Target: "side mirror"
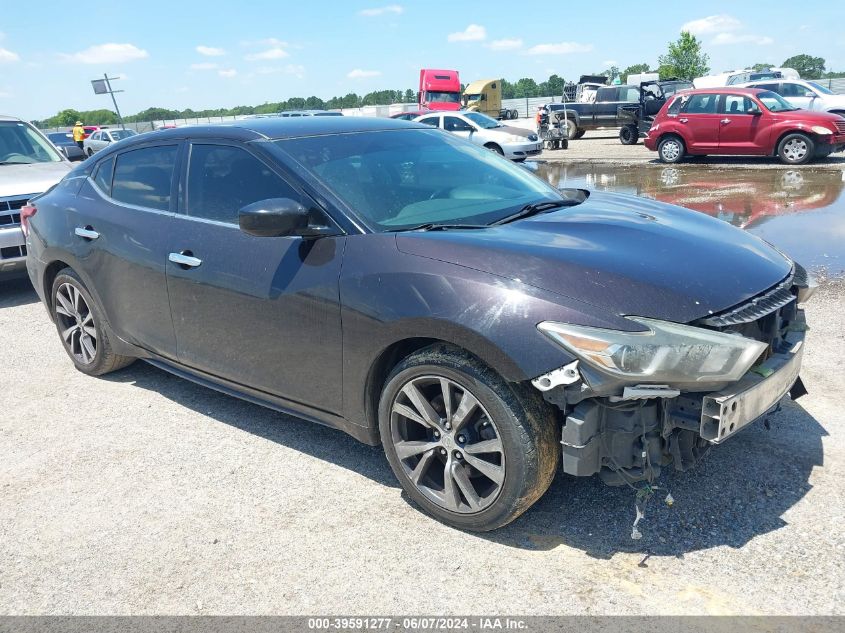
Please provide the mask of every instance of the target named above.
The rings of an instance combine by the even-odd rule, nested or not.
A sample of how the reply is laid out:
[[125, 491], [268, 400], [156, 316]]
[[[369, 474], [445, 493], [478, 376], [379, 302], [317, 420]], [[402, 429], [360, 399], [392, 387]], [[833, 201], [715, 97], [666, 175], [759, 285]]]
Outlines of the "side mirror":
[[242, 231], [248, 234], [260, 237], [298, 236], [306, 238], [315, 238], [337, 234], [333, 228], [324, 224], [317, 224], [312, 222], [313, 217], [316, 213], [296, 201], [286, 198], [272, 198], [255, 202], [240, 209], [238, 213], [239, 226]]
[[751, 115], [756, 116], [762, 115], [762, 110], [761, 112], [760, 108], [755, 105], [751, 106], [746, 112], [746, 113]]
[[807, 90], [804, 96], [813, 99], [817, 98], [817, 96], [813, 91]]

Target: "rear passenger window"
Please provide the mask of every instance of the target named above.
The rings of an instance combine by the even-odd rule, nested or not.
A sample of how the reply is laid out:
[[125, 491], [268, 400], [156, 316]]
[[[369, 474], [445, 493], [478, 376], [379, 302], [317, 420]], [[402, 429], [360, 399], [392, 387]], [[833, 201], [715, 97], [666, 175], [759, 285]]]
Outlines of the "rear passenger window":
[[439, 121], [440, 117], [436, 116], [434, 117], [427, 117], [419, 120], [419, 122], [428, 125], [435, 127], [439, 127]]
[[125, 203], [165, 211], [169, 210], [171, 185], [177, 150], [177, 145], [148, 147], [119, 154], [116, 159], [112, 188], [112, 198]]
[[718, 95], [714, 93], [708, 93], [706, 94], [702, 94], [692, 95], [688, 101], [684, 112], [689, 114], [700, 113], [716, 113], [716, 102]]
[[113, 156], [99, 163], [94, 174], [93, 179], [99, 188], [107, 195], [111, 196], [112, 180], [112, 176], [114, 164], [114, 158]]
[[273, 198], [287, 198], [300, 201], [301, 196], [286, 182], [250, 153], [237, 147], [207, 144], [193, 144], [190, 153], [187, 192], [187, 215], [227, 223], [237, 224], [239, 209], [257, 201]]

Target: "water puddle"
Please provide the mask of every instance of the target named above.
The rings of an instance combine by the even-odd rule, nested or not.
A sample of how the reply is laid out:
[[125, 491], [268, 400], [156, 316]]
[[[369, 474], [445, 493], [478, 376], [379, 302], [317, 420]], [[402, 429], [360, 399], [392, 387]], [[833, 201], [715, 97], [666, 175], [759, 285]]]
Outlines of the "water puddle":
[[701, 165], [674, 167], [655, 165], [641, 165], [526, 163], [528, 167], [555, 187], [571, 187], [610, 191], [644, 196], [663, 202], [689, 208], [723, 220], [763, 238], [821, 276], [829, 277], [845, 275], [845, 171], [837, 169], [716, 169]]

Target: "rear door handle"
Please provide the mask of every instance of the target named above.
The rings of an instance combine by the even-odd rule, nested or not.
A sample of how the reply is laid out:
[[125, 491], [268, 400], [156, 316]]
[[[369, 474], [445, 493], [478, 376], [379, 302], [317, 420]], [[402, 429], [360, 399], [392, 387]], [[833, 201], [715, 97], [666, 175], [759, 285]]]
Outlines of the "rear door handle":
[[192, 251], [183, 251], [179, 253], [170, 252], [168, 257], [169, 261], [177, 264], [185, 268], [194, 268], [198, 267], [202, 264], [202, 260], [193, 256]]
[[94, 230], [89, 226], [84, 227], [76, 227], [74, 231], [76, 235], [85, 239], [90, 240], [94, 240], [99, 238], [100, 234]]
[[723, 124], [727, 124], [731, 122], [731, 119], [729, 119], [725, 118], [727, 119], [722, 119], [720, 122]]

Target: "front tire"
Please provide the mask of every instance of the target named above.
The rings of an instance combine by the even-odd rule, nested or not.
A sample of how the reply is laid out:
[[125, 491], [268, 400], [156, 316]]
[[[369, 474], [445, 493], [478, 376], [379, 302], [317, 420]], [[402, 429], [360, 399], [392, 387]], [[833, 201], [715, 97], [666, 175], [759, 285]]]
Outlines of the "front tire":
[[801, 133], [790, 133], [783, 138], [778, 145], [777, 154], [782, 163], [790, 165], [798, 165], [805, 164], [812, 159], [816, 151], [815, 144], [809, 136]]
[[484, 147], [502, 156], [504, 156], [504, 152], [502, 148], [498, 145], [494, 143], [489, 143], [484, 146]]
[[87, 155], [89, 158], [93, 156], [94, 153], [92, 149], [89, 147], [87, 150]]
[[554, 476], [558, 457], [557, 426], [554, 417], [538, 394], [513, 388], [496, 373], [466, 352], [444, 344], [426, 348], [406, 358], [392, 371], [382, 391], [379, 408], [379, 430], [386, 455], [393, 471], [406, 493], [424, 511], [440, 521], [457, 528], [475, 531], [489, 531], [509, 523], [525, 511], [547, 490]]
[[683, 158], [685, 154], [685, 146], [680, 137], [673, 135], [662, 138], [659, 143], [657, 150], [660, 161], [664, 163], [672, 164], [680, 162]]
[[65, 350], [77, 369], [87, 375], [98, 376], [126, 367], [136, 359], [114, 353], [111, 342], [113, 335], [106, 319], [80, 278], [71, 268], [64, 268], [56, 277], [51, 288], [52, 311], [57, 330]]

